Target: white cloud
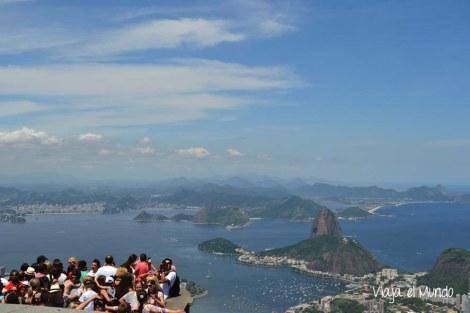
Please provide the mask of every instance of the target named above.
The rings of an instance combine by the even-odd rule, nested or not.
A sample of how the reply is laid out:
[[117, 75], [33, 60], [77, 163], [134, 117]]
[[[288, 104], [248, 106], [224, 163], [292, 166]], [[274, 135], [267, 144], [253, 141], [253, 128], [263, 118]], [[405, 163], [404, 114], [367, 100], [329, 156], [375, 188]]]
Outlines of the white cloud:
[[268, 19], [260, 21], [257, 25], [257, 28], [261, 35], [263, 35], [269, 37], [277, 36], [285, 33], [295, 31], [296, 27], [279, 20], [273, 19]]
[[151, 139], [148, 137], [144, 137], [139, 140], [139, 144], [144, 145], [150, 144], [151, 143]]
[[78, 136], [78, 140], [80, 141], [91, 142], [97, 142], [102, 140], [103, 139], [103, 135], [99, 134], [90, 133], [86, 133]]
[[32, 143], [36, 143], [44, 145], [52, 145], [60, 143], [60, 140], [53, 136], [48, 135], [45, 131], [37, 131], [33, 129], [27, 128], [26, 127], [20, 129], [9, 132], [0, 132], [0, 144], [9, 144]]
[[49, 49], [63, 47], [67, 45], [75, 43], [75, 40], [70, 39], [75, 37], [58, 30], [52, 29], [16, 29], [13, 31], [4, 27], [0, 29], [2, 35], [0, 38], [0, 54], [8, 55], [21, 53], [29, 51]]
[[100, 149], [98, 152], [99, 155], [104, 156], [112, 155], [113, 153], [114, 152], [108, 149]]
[[152, 155], [156, 154], [156, 149], [153, 148], [149, 146], [144, 146], [146, 147], [138, 147], [134, 150], [140, 154], [145, 155]]
[[225, 42], [231, 42], [243, 40], [244, 35], [231, 31], [228, 22], [221, 20], [211, 20], [200, 18], [182, 18], [180, 19], [168, 19], [156, 20], [126, 27], [118, 30], [107, 32], [98, 36], [95, 40], [90, 43], [86, 43], [79, 48], [74, 50], [74, 53], [85, 56], [89, 55], [92, 56], [113, 55], [142, 50], [176, 48], [185, 45], [200, 47], [210, 47]]
[[39, 105], [30, 101], [2, 101], [4, 102], [0, 102], [0, 117], [17, 115], [30, 113], [38, 111], [42, 109]]
[[46, 113], [34, 117], [32, 125], [59, 127], [70, 129], [74, 128], [81, 129], [88, 127], [113, 126], [142, 125], [188, 121], [206, 117], [209, 110], [219, 109], [229, 109], [250, 104], [256, 104], [258, 100], [249, 96], [254, 92], [284, 90], [299, 86], [299, 79], [288, 69], [281, 67], [258, 67], [204, 60], [174, 60], [167, 64], [91, 64], [32, 66], [9, 66], [0, 67], [0, 95], [31, 97], [40, 97]]
[[229, 149], [226, 149], [226, 153], [231, 157], [241, 157], [245, 155], [239, 151], [239, 150], [231, 148], [227, 148]]
[[210, 152], [206, 149], [202, 147], [190, 147], [192, 148], [183, 149], [179, 149], [175, 151], [177, 155], [188, 157], [203, 158], [204, 158], [210, 155]]
[[203, 60], [180, 60], [166, 64], [91, 64], [69, 65], [34, 66], [29, 67], [9, 66], [0, 67], [0, 94], [25, 94], [45, 96], [95, 96], [153, 94], [217, 92], [230, 91], [252, 91], [286, 89], [299, 86], [299, 79], [287, 69], [282, 67], [253, 67], [237, 64]]

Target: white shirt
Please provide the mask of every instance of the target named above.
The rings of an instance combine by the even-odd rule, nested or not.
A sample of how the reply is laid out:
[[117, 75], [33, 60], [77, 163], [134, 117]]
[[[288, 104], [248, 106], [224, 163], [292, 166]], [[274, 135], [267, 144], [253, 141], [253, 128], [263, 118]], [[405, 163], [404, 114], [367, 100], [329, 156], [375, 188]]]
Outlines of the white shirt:
[[162, 288], [165, 300], [169, 297], [171, 286], [175, 283], [176, 277], [176, 272], [171, 271], [171, 272], [168, 273], [165, 278], [166, 278], [167, 282], [160, 284], [161, 289]]
[[98, 269], [95, 275], [95, 277], [104, 276], [109, 277], [113, 277], [116, 275], [117, 269], [116, 267], [108, 265], [104, 265]]
[[138, 310], [139, 306], [139, 303], [136, 292], [134, 291], [130, 291], [122, 297], [123, 300], [131, 306], [131, 310], [135, 311]]
[[61, 273], [58, 279], [59, 285], [63, 286], [66, 279], [67, 279], [67, 275], [63, 273]]
[[[90, 289], [89, 289], [86, 291], [80, 296], [79, 301], [80, 303], [84, 303], [97, 294], [96, 292]], [[94, 311], [94, 301], [92, 301], [83, 309], [86, 311]]]

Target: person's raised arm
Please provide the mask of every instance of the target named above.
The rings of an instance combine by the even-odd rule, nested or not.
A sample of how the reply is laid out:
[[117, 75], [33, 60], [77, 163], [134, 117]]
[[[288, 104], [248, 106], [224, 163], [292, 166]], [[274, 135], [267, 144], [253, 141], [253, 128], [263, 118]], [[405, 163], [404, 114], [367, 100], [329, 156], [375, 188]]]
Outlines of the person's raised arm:
[[104, 298], [105, 301], [108, 302], [108, 303], [113, 301], [114, 300], [109, 294], [107, 290], [107, 288], [103, 289], [100, 288], [100, 292], [99, 293], [102, 298]]
[[84, 310], [85, 307], [97, 298], [97, 295], [96, 294], [94, 295], [87, 300], [79, 304], [75, 309], [78, 310]]
[[161, 292], [160, 291], [157, 295], [156, 299], [157, 305], [158, 305], [164, 308], [166, 305], [166, 304], [163, 293]]

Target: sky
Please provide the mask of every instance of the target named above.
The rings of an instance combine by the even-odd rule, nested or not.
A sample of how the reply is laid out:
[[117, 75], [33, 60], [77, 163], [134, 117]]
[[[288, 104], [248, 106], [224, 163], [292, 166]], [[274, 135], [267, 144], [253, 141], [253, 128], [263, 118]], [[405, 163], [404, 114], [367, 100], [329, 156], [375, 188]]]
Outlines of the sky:
[[201, 177], [253, 174], [283, 177], [318, 177], [340, 182], [359, 184], [469, 184], [470, 180], [470, 3], [466, 1], [346, 1], [110, 1], [0, 0], [0, 178], [21, 175], [61, 175], [85, 179], [145, 180], [184, 176]]

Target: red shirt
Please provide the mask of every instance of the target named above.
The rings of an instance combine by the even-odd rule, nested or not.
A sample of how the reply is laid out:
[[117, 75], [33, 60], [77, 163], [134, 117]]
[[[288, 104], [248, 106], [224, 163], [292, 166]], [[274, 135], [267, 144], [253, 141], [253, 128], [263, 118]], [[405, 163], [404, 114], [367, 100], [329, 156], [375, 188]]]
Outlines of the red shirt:
[[14, 284], [10, 281], [9, 280], [8, 284], [5, 285], [4, 288], [6, 291], [7, 292], [9, 292], [12, 291], [16, 286], [17, 290], [18, 290], [24, 287], [23, 283], [21, 282], [16, 283], [18, 284]]
[[139, 281], [142, 275], [147, 273], [150, 271], [150, 267], [147, 261], [141, 262], [143, 261], [141, 261], [137, 263], [135, 269], [135, 276], [137, 281]]

